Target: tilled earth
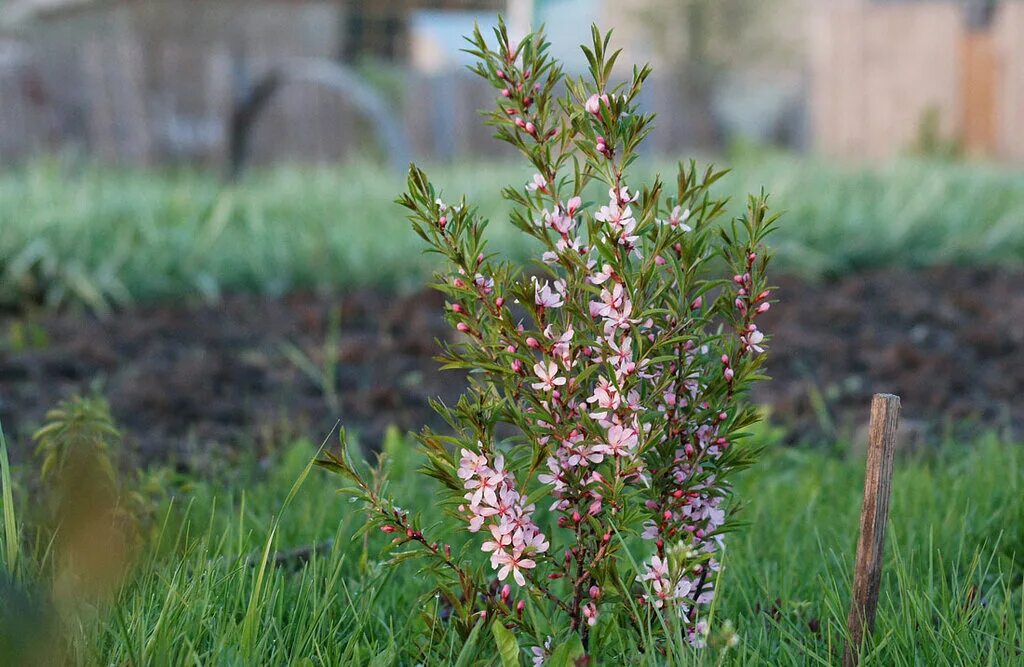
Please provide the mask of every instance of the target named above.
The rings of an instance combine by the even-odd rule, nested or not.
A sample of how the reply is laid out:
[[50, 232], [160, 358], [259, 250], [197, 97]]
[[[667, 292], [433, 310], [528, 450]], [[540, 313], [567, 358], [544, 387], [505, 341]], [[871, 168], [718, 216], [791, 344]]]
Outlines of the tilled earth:
[[[301, 293], [278, 299], [245, 295], [229, 296], [217, 305], [155, 305], [136, 308], [102, 319], [69, 313], [0, 316], [0, 418], [19, 459], [29, 450], [29, 435], [59, 398], [95, 390], [106, 396], [131, 448], [142, 462], [172, 460], [197, 464], [214, 452], [265, 447], [299, 435], [322, 439], [338, 419], [367, 444], [377, 443], [389, 424], [404, 429], [441, 425], [427, 403], [431, 396], [453, 401], [463, 387], [463, 374], [438, 370], [436, 340], [451, 335], [441, 316], [442, 298], [426, 291], [404, 297], [362, 291], [331, 301]], [[948, 268], [923, 271], [883, 270], [843, 277], [835, 282], [810, 283], [793, 278], [780, 279], [779, 302], [763, 319], [763, 328], [773, 336], [768, 372], [775, 378], [757, 389], [755, 399], [771, 407], [773, 421], [784, 429], [788, 440], [824, 440], [851, 433], [865, 420], [869, 396], [878, 390], [901, 394], [905, 421], [939, 432], [963, 434], [998, 429], [1020, 436], [1024, 431], [1024, 271]], [[335, 367], [333, 403], [324, 387], [323, 369]], [[338, 364], [325, 363], [325, 343], [334, 339]], [[340, 309], [340, 326], [331, 338], [331, 309]], [[297, 359], [294, 348], [300, 349], [308, 365]]]

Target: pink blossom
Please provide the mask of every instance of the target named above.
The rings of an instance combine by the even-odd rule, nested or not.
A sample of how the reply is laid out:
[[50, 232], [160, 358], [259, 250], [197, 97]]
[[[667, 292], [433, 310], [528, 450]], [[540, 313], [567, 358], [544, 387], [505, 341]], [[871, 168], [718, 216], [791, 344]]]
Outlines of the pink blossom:
[[566, 379], [558, 376], [558, 368], [554, 362], [548, 362], [547, 365], [539, 363], [534, 365], [534, 371], [540, 381], [531, 385], [534, 390], [552, 391], [557, 387], [566, 384]]
[[527, 191], [534, 192], [539, 191], [546, 192], [547, 188], [547, 182], [541, 174], [538, 173], [533, 176], [532, 181], [526, 185]]
[[638, 445], [638, 435], [634, 429], [619, 424], [615, 424], [610, 427], [607, 434], [607, 442], [601, 445], [601, 451], [612, 456], [621, 457], [631, 454], [633, 449]]
[[518, 585], [524, 586], [526, 582], [522, 570], [535, 568], [536, 564], [535, 561], [527, 557], [521, 552], [514, 552], [510, 553], [503, 551], [495, 553], [494, 559], [495, 563], [500, 567], [497, 574], [499, 580], [504, 581], [511, 574]]
[[601, 102], [604, 102], [605, 106], [609, 105], [609, 96], [606, 94], [600, 94], [595, 93], [590, 96], [585, 103], [585, 111], [594, 115], [599, 115], [601, 110]]
[[548, 308], [556, 308], [561, 307], [564, 303], [562, 295], [558, 290], [559, 284], [557, 280], [554, 291], [546, 280], [542, 286], [536, 279], [534, 279], [535, 295], [535, 302], [537, 306]]
[[683, 210], [681, 206], [677, 205], [672, 210], [669, 216], [666, 220], [658, 220], [659, 224], [667, 225], [674, 229], [678, 228], [685, 232], [693, 231], [691, 227], [685, 224], [691, 215], [690, 208]]
[[751, 324], [746, 335], [741, 337], [742, 343], [756, 354], [760, 354], [764, 352], [764, 348], [760, 345], [764, 339], [764, 335], [761, 331], [757, 329], [756, 325]]

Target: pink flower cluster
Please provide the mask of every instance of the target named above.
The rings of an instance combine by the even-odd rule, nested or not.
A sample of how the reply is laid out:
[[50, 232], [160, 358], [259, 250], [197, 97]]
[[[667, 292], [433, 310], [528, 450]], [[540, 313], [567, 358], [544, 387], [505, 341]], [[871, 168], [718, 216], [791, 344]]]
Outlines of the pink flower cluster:
[[[410, 194], [403, 198], [417, 232], [451, 262], [451, 272], [438, 283], [448, 298], [446, 317], [465, 336], [445, 351], [451, 366], [472, 369], [469, 392], [455, 408], [437, 408], [457, 429], [461, 452], [457, 468], [446, 438], [422, 437], [421, 442], [432, 450], [431, 473], [464, 499], [459, 508], [472, 532], [487, 535], [481, 546], [500, 582], [510, 578], [530, 591], [526, 602], [551, 605], [585, 644], [600, 615], [623, 604], [619, 596], [601, 597], [609, 572], [628, 569], [615, 534], [635, 531], [654, 544], [632, 577], [630, 596], [699, 646], [708, 632], [700, 611], [714, 599], [734, 459], [725, 455], [736, 432], [754, 416], [743, 399], [760, 366], [767, 339], [754, 320], [770, 308], [761, 249], [772, 222], [763, 199], [751, 198], [747, 216], [721, 228], [714, 221], [725, 205], [710, 199], [709, 188], [721, 174], [681, 165], [676, 192], [666, 195], [663, 181], [641, 191], [629, 188], [626, 171], [651, 120], [637, 109], [637, 94], [649, 69], [635, 69], [633, 84], [608, 88], [601, 62], [593, 63], [592, 83], [566, 86], [574, 101], [556, 105], [551, 96], [562, 78], [542, 48], [513, 49], [499, 26], [500, 49], [490, 50], [480, 32], [473, 33], [474, 52], [485, 61], [475, 70], [501, 90], [500, 107], [491, 117], [499, 137], [527, 155], [537, 172], [524, 186], [503, 191], [517, 207], [510, 222], [543, 245], [541, 274], [522, 279], [514, 266], [492, 261], [485, 251], [484, 222], [468, 207], [444, 206], [421, 171], [410, 170]], [[532, 627], [522, 600], [510, 607], [508, 587], [465, 585], [507, 624], [540, 643], [548, 628]], [[533, 487], [543, 483], [555, 524], [545, 536], [534, 521]], [[711, 274], [720, 255], [736, 275], [726, 287]], [[605, 182], [609, 197], [593, 204], [583, 200], [594, 182]], [[535, 665], [551, 655], [550, 641], [533, 649]], [[595, 37], [594, 59], [604, 62], [604, 41]], [[500, 426], [513, 427], [506, 439], [494, 440]]]
[[546, 552], [549, 546], [546, 538], [532, 520], [534, 505], [523, 505], [523, 499], [517, 490], [513, 474], [505, 469], [503, 457], [499, 455], [491, 467], [486, 456], [463, 449], [457, 476], [464, 481], [466, 505], [460, 506], [460, 511], [468, 513], [470, 532], [478, 532], [486, 525], [492, 537], [481, 546], [482, 551], [489, 552], [492, 568], [498, 570], [498, 579], [504, 581], [510, 574], [521, 587], [526, 583], [523, 571], [537, 567], [532, 556]]

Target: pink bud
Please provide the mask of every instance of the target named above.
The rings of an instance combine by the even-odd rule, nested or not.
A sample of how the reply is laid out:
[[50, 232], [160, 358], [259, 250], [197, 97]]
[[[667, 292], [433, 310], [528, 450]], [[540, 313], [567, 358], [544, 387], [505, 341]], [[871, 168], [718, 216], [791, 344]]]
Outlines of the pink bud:
[[448, 221], [446, 216], [442, 216], [438, 221], [438, 226], [443, 229], [446, 227]]
[[695, 451], [692, 445], [693, 444], [687, 443], [684, 449], [685, 455], [692, 458], [694, 454]]
[[511, 589], [509, 585], [505, 584], [501, 590], [500, 596], [503, 601], [507, 601], [511, 593]]
[[385, 533], [393, 533], [397, 530], [394, 526], [390, 525], [382, 525], [380, 528], [381, 531]]
[[690, 306], [691, 310], [696, 310], [701, 308], [703, 301], [701, 296], [697, 296], [693, 301]]
[[484, 261], [484, 256], [483, 254], [479, 254], [477, 257], [476, 261], [478, 265]]
[[521, 117], [517, 117], [514, 122], [516, 126], [520, 128], [524, 128], [526, 127], [526, 123]]
[[456, 303], [451, 306], [452, 311], [456, 313], [460, 313], [460, 314], [465, 312], [465, 310], [461, 305], [461, 304]]
[[453, 281], [453, 285], [458, 288], [465, 288], [465, 284], [461, 279], [457, 278], [456, 277]]
[[766, 312], [770, 309], [770, 305], [771, 306], [769, 302], [763, 302], [757, 309], [757, 313], [762, 313]]
[[516, 352], [517, 348], [515, 345], [511, 344], [506, 347], [506, 351], [511, 354]]
[[538, 349], [540, 346], [539, 342], [533, 337], [528, 337], [526, 341], [527, 346], [533, 349]]
[[657, 256], [656, 256], [654, 261], [658, 266], [662, 266], [666, 263], [665, 259], [659, 255]]
[[535, 134], [536, 130], [536, 129], [535, 125], [531, 122], [527, 122], [524, 127], [525, 131], [530, 134]]
[[718, 418], [721, 421], [725, 421], [728, 417], [727, 413], [723, 411], [719, 413]]
[[663, 512], [663, 519], [667, 521], [672, 519], [672, 515], [671, 511], [667, 510]]
[[728, 365], [729, 363], [729, 359], [728, 355], [724, 354], [723, 354], [721, 358], [721, 361], [723, 365]]
[[734, 370], [730, 367], [725, 369], [724, 376], [727, 382], [731, 382], [734, 378]]
[[516, 607], [517, 614], [521, 615], [525, 607], [524, 601], [521, 600], [517, 602]]
[[495, 302], [495, 304], [498, 308], [502, 308], [504, 304], [505, 301], [503, 297], [498, 297]]
[[456, 329], [461, 332], [466, 333], [470, 331], [470, 327], [465, 323], [464, 322], [460, 322], [456, 325]]
[[487, 615], [487, 611], [486, 610], [482, 610], [480, 613], [480, 618], [482, 619], [486, 619]]
[[499, 70], [496, 72], [496, 76], [500, 79], [505, 80], [506, 76], [505, 72], [503, 70]]
[[582, 517], [578, 511], [579, 510], [574, 510], [572, 514], [572, 519], [574, 523], [578, 523], [581, 521]]

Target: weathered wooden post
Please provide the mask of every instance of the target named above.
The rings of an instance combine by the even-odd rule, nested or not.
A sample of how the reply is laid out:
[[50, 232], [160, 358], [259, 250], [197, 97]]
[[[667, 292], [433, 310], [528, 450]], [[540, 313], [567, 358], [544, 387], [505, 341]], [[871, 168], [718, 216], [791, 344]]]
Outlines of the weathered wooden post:
[[843, 657], [843, 667], [855, 667], [859, 661], [859, 653], [865, 636], [873, 630], [879, 594], [885, 534], [891, 491], [895, 442], [899, 419], [900, 397], [889, 394], [876, 394], [872, 399], [866, 473], [851, 603], [847, 622], [849, 634]]

